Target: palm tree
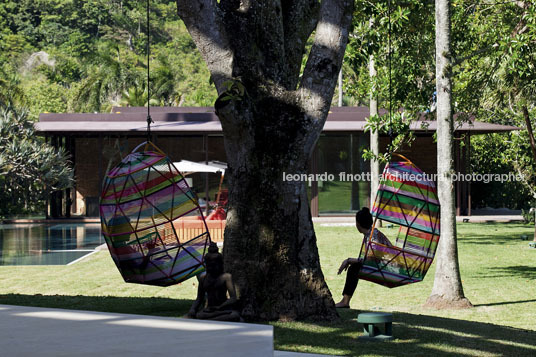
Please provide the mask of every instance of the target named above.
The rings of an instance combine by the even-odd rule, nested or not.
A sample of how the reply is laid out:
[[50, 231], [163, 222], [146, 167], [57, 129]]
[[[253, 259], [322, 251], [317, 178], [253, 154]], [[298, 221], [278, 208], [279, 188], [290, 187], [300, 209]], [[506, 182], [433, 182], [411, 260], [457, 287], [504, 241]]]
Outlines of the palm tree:
[[75, 111], [86, 111], [97, 112], [102, 110], [105, 105], [110, 105], [115, 99], [120, 98], [123, 92], [140, 81], [142, 74], [133, 64], [126, 61], [130, 59], [122, 59], [121, 56], [113, 56], [114, 50], [119, 54], [120, 48], [109, 43], [97, 53], [95, 62], [86, 68], [87, 76], [78, 89], [73, 100], [72, 106]]
[[453, 141], [454, 124], [453, 120], [451, 95], [452, 91], [451, 77], [450, 34], [450, 0], [436, 0], [436, 80], [437, 102], [437, 157], [438, 195], [441, 205], [441, 236], [436, 260], [437, 264], [433, 288], [426, 304], [438, 308], [458, 307], [460, 308], [473, 306], [469, 300], [465, 298], [461, 280], [458, 259], [457, 246], [455, 200], [452, 176], [454, 170]]
[[158, 59], [158, 66], [151, 73], [151, 97], [155, 99], [160, 105], [167, 106], [179, 106], [181, 95], [178, 91], [177, 85], [178, 83], [177, 77], [172, 68], [167, 58], [161, 55]]

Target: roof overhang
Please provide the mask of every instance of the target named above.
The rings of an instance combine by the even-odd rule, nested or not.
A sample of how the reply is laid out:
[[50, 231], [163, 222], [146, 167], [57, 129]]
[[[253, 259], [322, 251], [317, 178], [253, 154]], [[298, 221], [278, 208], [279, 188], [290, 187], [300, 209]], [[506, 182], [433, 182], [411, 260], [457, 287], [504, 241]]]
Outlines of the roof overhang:
[[[105, 134], [114, 135], [144, 135], [147, 129], [146, 118], [146, 108], [134, 107], [136, 108], [114, 108], [113, 113], [78, 113], [68, 114], [46, 113], [41, 114], [39, 122], [35, 124], [36, 132], [44, 134], [75, 135]], [[151, 116], [154, 122], [151, 126], [151, 132], [162, 134], [222, 134], [221, 124], [213, 109], [206, 107], [186, 108], [156, 107], [151, 109]], [[366, 121], [369, 116], [369, 107], [337, 107], [331, 109], [323, 129], [324, 132], [364, 132]], [[513, 126], [493, 124], [480, 122], [469, 119], [465, 122], [456, 124], [455, 131], [465, 131], [477, 134], [512, 131], [521, 129]], [[411, 123], [411, 129], [418, 133], [434, 133], [437, 127], [436, 121], [419, 120]]]

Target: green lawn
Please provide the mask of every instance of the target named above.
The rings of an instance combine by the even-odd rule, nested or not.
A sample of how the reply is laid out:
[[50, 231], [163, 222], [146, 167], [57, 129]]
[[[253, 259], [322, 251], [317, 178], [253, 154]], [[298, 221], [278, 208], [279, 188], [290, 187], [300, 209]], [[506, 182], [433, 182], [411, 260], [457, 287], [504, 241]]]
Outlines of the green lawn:
[[[416, 356], [536, 356], [536, 249], [528, 249], [528, 242], [520, 239], [522, 234], [532, 235], [534, 227], [518, 224], [494, 224], [459, 224], [459, 251], [461, 271], [465, 294], [475, 306], [473, 309], [441, 311], [426, 309], [422, 306], [432, 289], [435, 264], [422, 283], [390, 289], [364, 281], [360, 282], [349, 311], [341, 310], [341, 322], [330, 324], [298, 323], [276, 323], [276, 348], [343, 355]], [[358, 252], [361, 239], [352, 227], [317, 227], [322, 268], [335, 299], [339, 300], [345, 277], [335, 275], [341, 261], [353, 252]], [[384, 343], [364, 343], [355, 338], [361, 334], [361, 329], [354, 320], [360, 311], [386, 311], [394, 313], [394, 333], [396, 341]], [[396, 235], [395, 229], [381, 228], [388, 235]]]
[[324, 183], [323, 187], [319, 189], [319, 208], [320, 212], [325, 214], [336, 213], [352, 212], [351, 207], [351, 197], [358, 197], [359, 201], [358, 207], [368, 206], [368, 199], [369, 195], [368, 191], [369, 187], [369, 183], [363, 181], [358, 183], [356, 188], [357, 192], [352, 193], [352, 182], [348, 181], [332, 181]]
[[[459, 224], [459, 250], [462, 278], [466, 295], [475, 306], [473, 309], [440, 311], [424, 309], [422, 305], [430, 293], [433, 282], [434, 266], [422, 283], [390, 289], [364, 281], [360, 282], [350, 310], [339, 310], [342, 319], [333, 323], [304, 322], [286, 323], [275, 323], [275, 349], [340, 355], [417, 356], [536, 356], [536, 249], [529, 249], [527, 241], [520, 240], [522, 234], [532, 235], [533, 227], [520, 224], [491, 224]], [[71, 266], [0, 266], [0, 304], [14, 304], [170, 316], [180, 316], [186, 313], [195, 295], [196, 280], [192, 279], [178, 286], [160, 288], [126, 284], [121, 279], [107, 252], [101, 252]], [[335, 298], [339, 299], [345, 277], [335, 275], [341, 261], [350, 255], [357, 256], [361, 238], [352, 227], [316, 227], [323, 272]], [[393, 311], [395, 341], [381, 343], [358, 341], [362, 329], [355, 321], [359, 311]], [[387, 235], [395, 233], [393, 229], [382, 228]]]

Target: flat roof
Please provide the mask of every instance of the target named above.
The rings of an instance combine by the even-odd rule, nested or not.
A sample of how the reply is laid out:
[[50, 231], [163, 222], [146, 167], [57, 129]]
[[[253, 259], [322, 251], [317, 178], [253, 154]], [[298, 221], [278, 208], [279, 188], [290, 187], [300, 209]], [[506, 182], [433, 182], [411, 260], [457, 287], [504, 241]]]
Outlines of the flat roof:
[[[66, 135], [100, 133], [117, 134], [145, 134], [147, 127], [146, 121], [147, 115], [147, 107], [114, 107], [111, 113], [40, 113], [39, 122], [35, 123], [36, 132], [43, 134], [59, 134]], [[204, 133], [213, 134], [222, 133], [221, 124], [212, 107], [151, 107], [151, 116], [154, 122], [151, 126], [151, 131], [155, 133], [168, 134], [182, 134]], [[332, 107], [323, 129], [324, 132], [363, 132], [369, 115], [369, 107]], [[456, 131], [467, 131], [476, 134], [513, 131], [521, 129], [513, 126], [485, 123], [469, 119], [468, 122], [456, 124]], [[436, 121], [422, 119], [411, 123], [412, 130], [419, 133], [434, 132], [437, 127]], [[383, 115], [387, 111], [381, 111]]]

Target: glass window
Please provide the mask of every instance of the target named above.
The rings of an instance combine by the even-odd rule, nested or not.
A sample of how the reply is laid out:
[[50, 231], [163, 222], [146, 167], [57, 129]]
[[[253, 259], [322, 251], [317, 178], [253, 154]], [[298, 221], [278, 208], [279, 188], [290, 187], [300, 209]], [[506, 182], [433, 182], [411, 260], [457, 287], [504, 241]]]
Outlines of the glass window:
[[362, 207], [369, 205], [370, 185], [367, 175], [369, 171], [369, 163], [362, 159], [363, 150], [368, 147], [368, 135], [361, 133], [357, 134], [325, 134], [321, 136], [317, 145], [318, 155], [318, 169], [317, 173], [322, 180], [318, 182], [319, 200], [319, 215], [325, 215], [349, 214], [354, 213]]

